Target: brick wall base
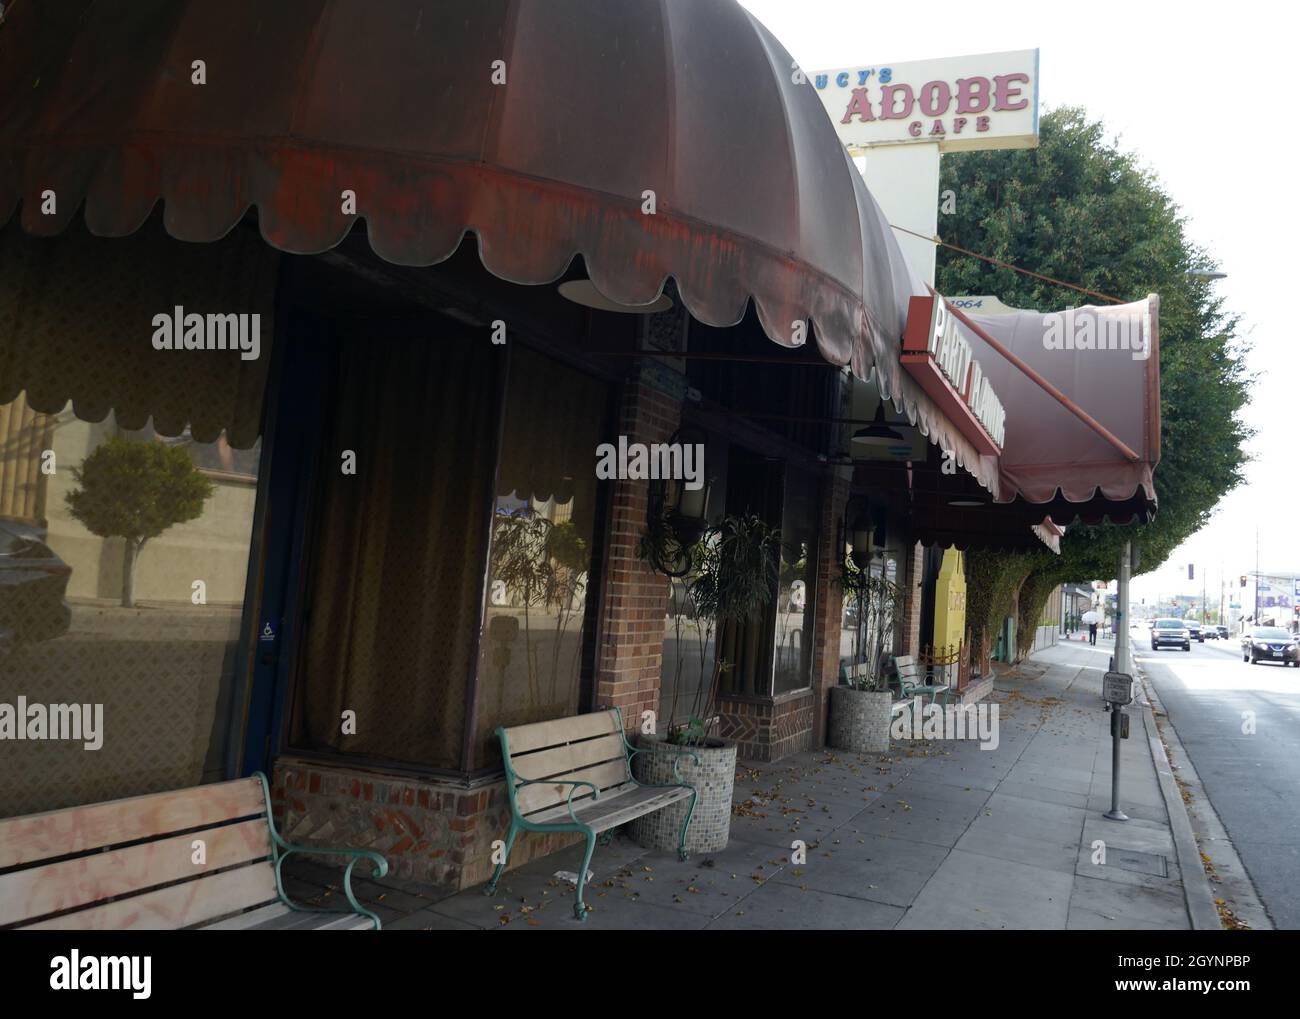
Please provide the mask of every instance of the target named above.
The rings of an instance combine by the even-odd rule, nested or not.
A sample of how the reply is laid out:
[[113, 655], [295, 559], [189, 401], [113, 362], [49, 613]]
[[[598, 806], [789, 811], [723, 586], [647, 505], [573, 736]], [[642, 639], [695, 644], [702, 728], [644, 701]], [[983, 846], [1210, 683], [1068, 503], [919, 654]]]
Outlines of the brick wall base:
[[813, 730], [816, 694], [811, 689], [779, 695], [775, 698], [759, 697], [732, 697], [725, 694], [719, 694], [717, 707], [721, 720], [719, 735], [737, 743], [739, 758], [753, 761], [772, 762], [813, 747]]
[[957, 696], [949, 698], [952, 703], [963, 704], [975, 703], [989, 696], [994, 691], [994, 675], [989, 675], [982, 678], [968, 683]]
[[[473, 788], [361, 768], [283, 757], [276, 760], [272, 778], [273, 811], [277, 825], [286, 840], [309, 845], [332, 845], [375, 850], [388, 860], [391, 876], [453, 890], [466, 889], [489, 879], [492, 869], [492, 841], [505, 838], [509, 823], [509, 809], [504, 780]], [[529, 833], [517, 839], [509, 860], [510, 869], [578, 842], [579, 836]]]

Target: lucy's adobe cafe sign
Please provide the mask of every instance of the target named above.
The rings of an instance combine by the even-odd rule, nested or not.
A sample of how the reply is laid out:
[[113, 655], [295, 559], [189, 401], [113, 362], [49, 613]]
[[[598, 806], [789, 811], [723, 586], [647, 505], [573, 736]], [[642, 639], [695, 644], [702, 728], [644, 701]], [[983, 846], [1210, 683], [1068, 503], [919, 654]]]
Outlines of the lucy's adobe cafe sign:
[[983, 149], [1035, 147], [1038, 141], [1039, 50], [1025, 50], [889, 64], [879, 64], [812, 72], [808, 75], [843, 143], [859, 159], [864, 178], [892, 225], [923, 235], [922, 239], [896, 230], [896, 237], [919, 277], [934, 284], [935, 246], [927, 239], [938, 233], [940, 152]]
[[935, 143], [942, 150], [1036, 147], [1038, 135], [1038, 50], [1021, 51], [814, 72], [812, 81], [844, 144], [855, 153], [868, 147], [889, 144]]

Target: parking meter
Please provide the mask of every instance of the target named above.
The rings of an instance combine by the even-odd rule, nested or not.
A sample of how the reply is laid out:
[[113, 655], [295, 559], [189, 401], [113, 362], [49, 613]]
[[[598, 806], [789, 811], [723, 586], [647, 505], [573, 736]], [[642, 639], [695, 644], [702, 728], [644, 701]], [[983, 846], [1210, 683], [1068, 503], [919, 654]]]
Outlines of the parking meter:
[[1107, 672], [1103, 678], [1103, 699], [1112, 705], [1123, 706], [1132, 702], [1132, 676], [1127, 674], [1115, 672]]

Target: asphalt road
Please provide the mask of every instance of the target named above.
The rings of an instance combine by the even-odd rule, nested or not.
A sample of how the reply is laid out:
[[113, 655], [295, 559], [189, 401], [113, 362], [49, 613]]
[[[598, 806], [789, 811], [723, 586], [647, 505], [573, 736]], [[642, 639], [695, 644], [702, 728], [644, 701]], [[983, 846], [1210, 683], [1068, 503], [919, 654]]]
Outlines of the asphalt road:
[[1151, 651], [1147, 630], [1133, 631], [1134, 650], [1167, 712], [1213, 806], [1222, 821], [1266, 908], [1279, 928], [1300, 929], [1300, 779], [1300, 669], [1269, 663], [1251, 665], [1242, 661], [1239, 638], [1193, 644], [1190, 653], [1179, 650]]

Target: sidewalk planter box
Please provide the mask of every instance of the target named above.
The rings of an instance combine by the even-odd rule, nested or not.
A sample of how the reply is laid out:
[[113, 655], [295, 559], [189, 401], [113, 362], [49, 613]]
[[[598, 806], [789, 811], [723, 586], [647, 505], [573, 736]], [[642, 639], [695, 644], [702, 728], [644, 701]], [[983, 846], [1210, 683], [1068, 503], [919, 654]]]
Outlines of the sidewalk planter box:
[[829, 744], [836, 749], [857, 752], [886, 753], [890, 747], [889, 729], [893, 696], [891, 691], [867, 691], [841, 685], [831, 688], [830, 733]]
[[[680, 781], [696, 788], [697, 797], [685, 841], [687, 854], [719, 852], [728, 845], [737, 753], [737, 745], [731, 741], [713, 738], [704, 746], [683, 748], [698, 756], [699, 764], [688, 754], [656, 752], [656, 747], [663, 742], [662, 737], [641, 735], [638, 741], [638, 752], [631, 758], [634, 777], [643, 784], [674, 784]], [[630, 823], [629, 832], [634, 841], [645, 848], [676, 852], [682, 823], [690, 806], [690, 800], [674, 803]]]

